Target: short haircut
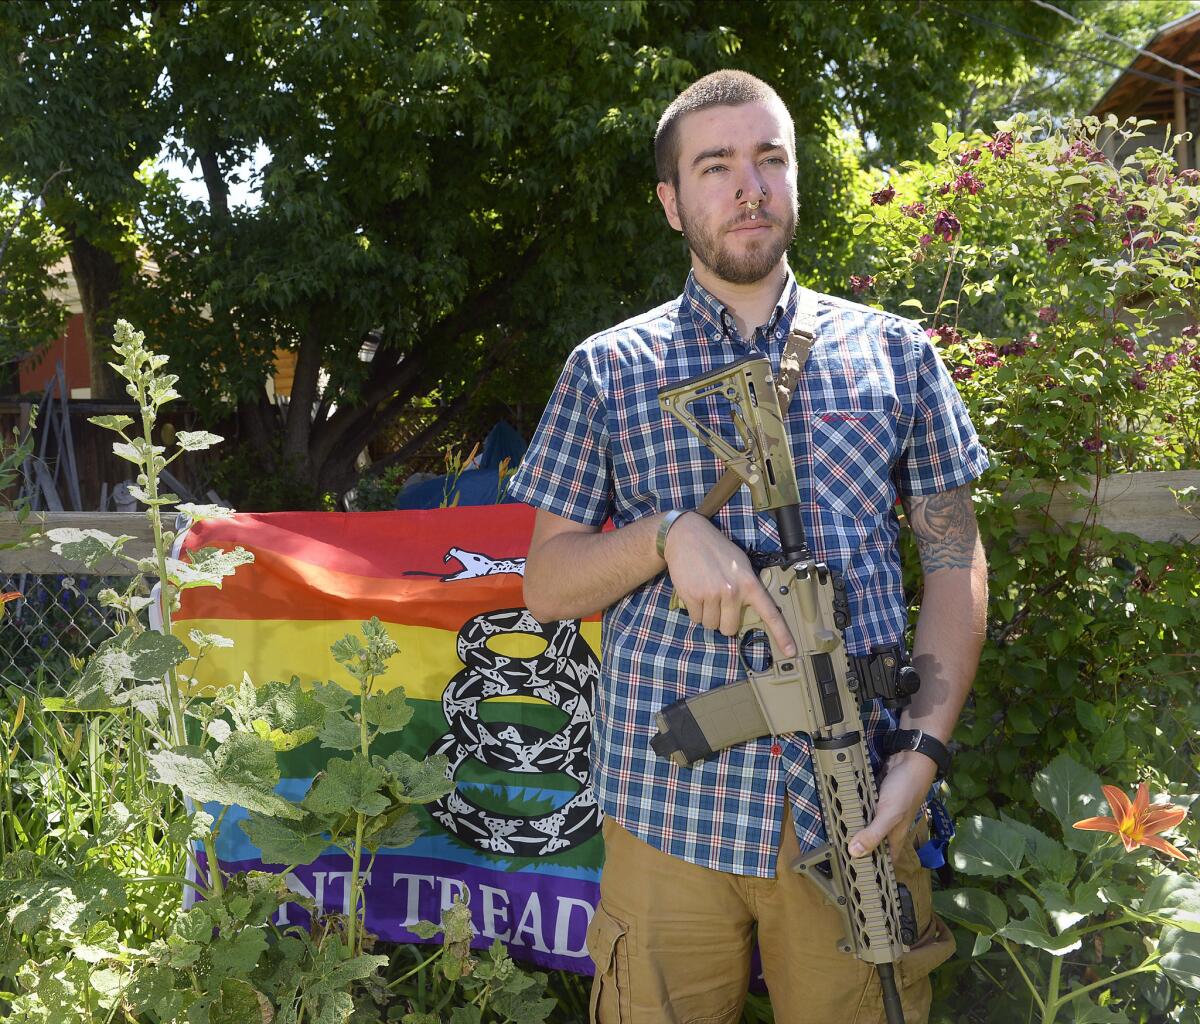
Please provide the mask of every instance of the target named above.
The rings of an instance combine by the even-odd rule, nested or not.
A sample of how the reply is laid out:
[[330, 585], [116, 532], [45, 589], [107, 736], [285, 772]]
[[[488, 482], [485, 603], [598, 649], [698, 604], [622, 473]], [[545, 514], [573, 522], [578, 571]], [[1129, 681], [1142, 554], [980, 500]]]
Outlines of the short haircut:
[[745, 71], [726, 69], [702, 77], [687, 88], [667, 107], [658, 124], [654, 141], [655, 164], [658, 180], [679, 187], [679, 122], [685, 115], [717, 106], [738, 106], [756, 102], [777, 103], [787, 117], [789, 143], [793, 154], [795, 150], [795, 130], [790, 114], [776, 91], [763, 81]]

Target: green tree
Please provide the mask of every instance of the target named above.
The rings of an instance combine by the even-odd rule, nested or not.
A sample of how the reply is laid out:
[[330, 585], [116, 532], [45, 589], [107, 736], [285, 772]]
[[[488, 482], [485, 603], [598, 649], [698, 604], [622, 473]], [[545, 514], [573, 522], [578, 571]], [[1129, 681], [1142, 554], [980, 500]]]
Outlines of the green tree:
[[0, 19], [0, 121], [5, 127], [0, 148], [0, 176], [14, 188], [35, 192], [65, 164], [72, 168], [46, 190], [44, 214], [66, 241], [82, 304], [85, 330], [90, 347], [93, 396], [110, 398], [117, 393], [115, 379], [105, 361], [113, 330], [107, 314], [119, 287], [131, 280], [138, 270], [134, 223], [138, 191], [135, 176], [140, 166], [158, 154], [165, 124], [155, 91], [156, 69], [148, 57], [146, 27], [152, 4], [124, 2], [94, 4], [72, 1], [49, 3], [22, 2], [4, 6]]
[[[965, 102], [954, 111], [950, 121], [959, 131], [990, 130], [995, 122], [1025, 111], [1035, 117], [1085, 116], [1137, 55], [1131, 47], [1143, 48], [1160, 27], [1200, 8], [1196, 0], [1092, 0], [1073, 11], [1083, 24], [1074, 24], [1063, 18], [1063, 34], [1038, 40], [1028, 39], [1029, 49], [1002, 75], [980, 72], [968, 74], [969, 89]], [[994, 30], [992, 9], [981, 6], [968, 12], [969, 19], [980, 28]], [[1151, 72], [1161, 77], [1173, 79], [1174, 71], [1163, 64]], [[1013, 28], [1031, 37], [1033, 30], [1025, 25]], [[1185, 84], [1200, 86], [1194, 79]]]
[[[20, 194], [0, 180], [0, 364], [10, 367], [13, 378], [22, 357], [41, 348], [60, 333], [66, 316], [65, 306], [50, 290], [60, 282], [61, 275], [52, 274], [49, 268], [61, 260], [64, 250], [62, 240], [38, 208], [40, 200], [61, 169], [36, 193]], [[0, 377], [0, 389], [7, 383]]]
[[[26, 181], [55, 153], [88, 154], [47, 211], [68, 237], [91, 322], [101, 331], [116, 300], [174, 355], [185, 387], [212, 413], [235, 412], [239, 437], [275, 476], [297, 481], [311, 497], [349, 487], [357, 454], [416, 399], [436, 395], [439, 413], [429, 428], [374, 470], [402, 461], [469, 406], [501, 401], [539, 410], [566, 349], [592, 331], [677, 291], [685, 265], [682, 244], [665, 229], [654, 200], [650, 139], [662, 109], [684, 84], [720, 66], [740, 66], [776, 84], [795, 116], [802, 175], [797, 270], [816, 284], [844, 280], [852, 240], [844, 217], [855, 157], [844, 126], [855, 126], [880, 160], [904, 157], [916, 148], [913, 128], [963, 100], [969, 70], [1001, 75], [1020, 60], [1027, 44], [1009, 31], [980, 29], [968, 19], [973, 3], [727, 2], [534, 3], [448, 2], [306, 4], [225, 2], [86, 4], [11, 3], [0, 9], [0, 63], [21, 72], [0, 80], [0, 109], [19, 129], [0, 143], [0, 174]], [[991, 19], [1053, 37], [1063, 21], [1024, 2], [989, 5]], [[262, 388], [278, 346], [296, 351], [296, 377], [284, 416]], [[208, 202], [189, 201], [154, 158], [172, 155], [200, 174]], [[231, 186], [248, 177], [259, 202], [232, 204]], [[152, 258], [156, 273], [133, 274], [134, 253]], [[269, 155], [261, 171], [249, 170], [255, 151]]]

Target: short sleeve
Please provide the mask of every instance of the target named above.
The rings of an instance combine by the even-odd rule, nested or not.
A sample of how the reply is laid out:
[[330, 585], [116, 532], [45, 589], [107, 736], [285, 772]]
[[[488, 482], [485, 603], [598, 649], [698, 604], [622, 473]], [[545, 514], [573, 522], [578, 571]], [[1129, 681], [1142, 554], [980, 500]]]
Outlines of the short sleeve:
[[553, 391], [534, 436], [518, 470], [509, 482], [507, 493], [509, 498], [586, 525], [600, 526], [610, 517], [612, 502], [609, 443], [604, 406], [592, 375], [586, 350], [580, 347], [571, 354]]
[[965, 484], [979, 477], [990, 466], [987, 455], [970, 420], [967, 409], [933, 343], [924, 331], [914, 325], [917, 380], [913, 428], [907, 445], [895, 470], [896, 485], [901, 495], [908, 496], [940, 493]]

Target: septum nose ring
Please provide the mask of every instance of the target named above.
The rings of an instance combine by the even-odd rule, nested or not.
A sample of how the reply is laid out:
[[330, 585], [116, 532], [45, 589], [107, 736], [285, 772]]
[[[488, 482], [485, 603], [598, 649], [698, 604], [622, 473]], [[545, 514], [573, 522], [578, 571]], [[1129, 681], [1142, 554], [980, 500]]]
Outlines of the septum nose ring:
[[[747, 202], [747, 207], [751, 212], [750, 220], [756, 220], [758, 216], [754, 213], [761, 205], [762, 200], [761, 198], [752, 202]], [[735, 195], [735, 200], [741, 201], [743, 193], [743, 189], [738, 189]], [[767, 196], [765, 187], [760, 187], [760, 191], [763, 197]]]

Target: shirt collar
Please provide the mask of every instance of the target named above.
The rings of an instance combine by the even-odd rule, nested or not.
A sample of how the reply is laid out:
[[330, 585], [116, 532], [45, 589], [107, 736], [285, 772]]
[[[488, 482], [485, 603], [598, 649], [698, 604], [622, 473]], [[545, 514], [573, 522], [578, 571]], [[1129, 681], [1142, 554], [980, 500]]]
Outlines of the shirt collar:
[[[708, 338], [715, 334], [718, 338], [729, 335], [734, 323], [724, 304], [704, 288], [696, 279], [694, 271], [689, 271], [682, 298], [682, 305], [690, 314], [697, 328]], [[785, 264], [785, 282], [774, 311], [764, 328], [770, 333], [781, 329], [786, 335], [795, 316], [799, 298], [799, 288], [790, 267]]]

